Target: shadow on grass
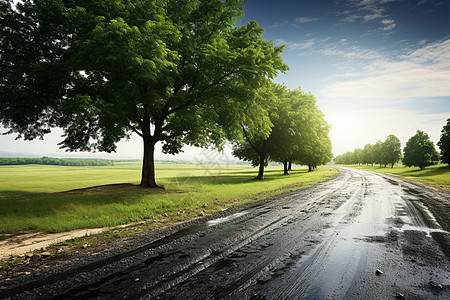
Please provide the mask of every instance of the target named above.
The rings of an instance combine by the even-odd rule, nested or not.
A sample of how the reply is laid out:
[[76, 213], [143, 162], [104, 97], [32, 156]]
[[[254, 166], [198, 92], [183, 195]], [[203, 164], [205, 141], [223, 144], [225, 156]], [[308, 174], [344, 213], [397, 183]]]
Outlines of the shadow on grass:
[[17, 197], [28, 196], [33, 195], [40, 194], [42, 193], [36, 192], [23, 191], [11, 190], [0, 190], [0, 200], [4, 198]]
[[160, 189], [146, 189], [137, 185], [125, 184], [115, 184], [53, 193], [17, 193], [5, 191], [0, 191], [11, 196], [0, 198], [0, 216], [6, 216], [13, 215], [23, 217], [44, 217], [53, 215], [61, 211], [69, 212], [74, 211], [81, 207], [87, 208], [113, 204], [124, 205], [132, 205], [141, 201], [144, 196], [161, 194], [180, 193], [180, 190], [173, 190], [167, 191]]
[[429, 166], [422, 170], [420, 168], [414, 167], [408, 168], [397, 173], [406, 176], [410, 175], [411, 176], [421, 177], [426, 176], [436, 176], [443, 175], [447, 173], [449, 173], [450, 175], [450, 168], [447, 166], [443, 166], [435, 167]]
[[[6, 226], [0, 225], [0, 232], [7, 232], [21, 230], [45, 230], [55, 232], [68, 229], [74, 227], [78, 228], [104, 226], [109, 226], [105, 219], [110, 218], [116, 220], [114, 224], [134, 221], [147, 215], [157, 214], [168, 209], [177, 208], [180, 203], [184, 206], [195, 207], [195, 202], [183, 197], [194, 197], [189, 192], [196, 192], [196, 187], [203, 185], [217, 185], [250, 184], [257, 181], [252, 181], [258, 172], [246, 171], [235, 171], [213, 176], [182, 176], [161, 180], [162, 185], [168, 183], [168, 190], [161, 189], [143, 188], [137, 185], [127, 184], [116, 184], [97, 186], [86, 188], [53, 193], [26, 192], [20, 191], [0, 191], [0, 219], [4, 218]], [[266, 170], [264, 181], [269, 182], [286, 179], [280, 170]], [[308, 173], [306, 169], [298, 169], [290, 172], [292, 176]], [[94, 221], [89, 223], [91, 219], [103, 219], [103, 221]], [[65, 225], [72, 222], [76, 225]], [[137, 217], [126, 217], [132, 215]]]
[[[207, 184], [211, 185], [218, 184], [239, 184], [251, 182], [257, 176], [258, 172], [252, 171], [231, 171], [224, 174], [208, 174], [200, 176], [191, 176], [183, 174], [182, 176], [174, 176], [174, 177], [165, 179], [165, 181], [171, 184]], [[277, 170], [268, 170], [264, 172], [264, 177], [263, 181], [270, 181], [279, 180], [285, 178], [285, 175], [283, 175], [283, 171]], [[288, 171], [290, 175], [296, 175], [304, 173], [308, 173], [308, 169], [301, 169], [299, 170]]]

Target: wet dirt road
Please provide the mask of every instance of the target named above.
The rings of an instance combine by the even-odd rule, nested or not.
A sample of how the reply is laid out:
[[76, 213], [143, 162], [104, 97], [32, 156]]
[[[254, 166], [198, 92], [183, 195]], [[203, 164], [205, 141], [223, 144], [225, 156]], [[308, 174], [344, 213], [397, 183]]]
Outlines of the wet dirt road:
[[279, 299], [450, 299], [450, 264], [448, 223], [447, 215], [434, 217], [428, 208], [430, 201], [448, 204], [448, 196], [436, 194], [415, 185], [374, 173], [339, 167], [341, 174], [332, 180], [307, 189], [289, 193], [249, 209], [224, 217], [189, 227], [128, 252], [84, 266], [3, 291], [5, 296], [15, 299], [31, 298], [98, 299]]

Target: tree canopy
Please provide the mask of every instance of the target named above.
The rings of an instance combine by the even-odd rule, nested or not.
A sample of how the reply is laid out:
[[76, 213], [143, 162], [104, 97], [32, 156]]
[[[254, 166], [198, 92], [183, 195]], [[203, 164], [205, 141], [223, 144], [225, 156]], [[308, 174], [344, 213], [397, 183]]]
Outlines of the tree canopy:
[[253, 166], [259, 166], [259, 171], [256, 179], [263, 179], [264, 166], [270, 161], [284, 163], [284, 174], [288, 174], [289, 164], [293, 162], [310, 166], [310, 170], [321, 164], [325, 164], [331, 160], [331, 142], [328, 135], [330, 126], [325, 122], [323, 113], [317, 108], [315, 97], [311, 94], [305, 93], [299, 89], [289, 90], [281, 85], [271, 84], [265, 92], [265, 98], [269, 107], [268, 111], [271, 127], [269, 134], [264, 134], [256, 124], [242, 126], [245, 139], [236, 141], [232, 152], [235, 156], [243, 160], [251, 161]]
[[[235, 24], [243, 14], [244, 0], [136, 0], [25, 0], [14, 5], [12, 1], [0, 1], [0, 57], [0, 121], [9, 131], [27, 140], [41, 138], [54, 127], [64, 128], [64, 139], [59, 145], [69, 151], [114, 151], [118, 141], [135, 133], [142, 137], [144, 149], [141, 185], [156, 187], [154, 167], [154, 146], [162, 141], [164, 153], [177, 154], [185, 144], [202, 147], [209, 146], [221, 149], [226, 139], [233, 139], [242, 134], [242, 124], [260, 123], [254, 119], [265, 119], [265, 112], [258, 101], [257, 91], [279, 72], [288, 70], [280, 55], [284, 49], [262, 39], [263, 29], [254, 21], [241, 26]], [[267, 134], [271, 128], [269, 123], [259, 128]]]
[[401, 144], [399, 138], [392, 134], [386, 138], [385, 142], [379, 141], [374, 145], [370, 144], [366, 144], [362, 150], [358, 148], [353, 151], [349, 151], [345, 153], [334, 158], [334, 161], [339, 164], [378, 164], [386, 166], [390, 163], [392, 168], [395, 163], [401, 159]]
[[422, 131], [417, 130], [416, 134], [409, 139], [406, 144], [404, 151], [403, 164], [409, 167], [413, 166], [417, 166], [422, 170], [426, 167], [432, 165], [437, 164], [439, 160], [439, 155], [434, 146], [434, 144], [429, 138], [428, 134]]
[[382, 160], [384, 163], [391, 164], [391, 168], [393, 168], [394, 164], [400, 160], [402, 152], [401, 149], [401, 144], [399, 138], [392, 134], [388, 136], [383, 144], [382, 151]]

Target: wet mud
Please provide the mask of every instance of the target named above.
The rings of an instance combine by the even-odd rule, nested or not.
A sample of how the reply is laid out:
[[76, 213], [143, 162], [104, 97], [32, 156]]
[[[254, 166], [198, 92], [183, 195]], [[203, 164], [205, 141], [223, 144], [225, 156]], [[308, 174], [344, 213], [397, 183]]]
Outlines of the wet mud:
[[0, 298], [23, 299], [260, 299], [450, 299], [450, 267], [449, 196], [410, 183], [369, 172], [340, 167], [341, 174], [332, 180], [307, 189], [289, 193], [246, 209], [179, 229], [158, 237], [153, 237], [121, 252], [113, 251], [111, 255], [62, 268], [52, 273], [36, 274], [31, 281], [20, 279], [0, 282]]

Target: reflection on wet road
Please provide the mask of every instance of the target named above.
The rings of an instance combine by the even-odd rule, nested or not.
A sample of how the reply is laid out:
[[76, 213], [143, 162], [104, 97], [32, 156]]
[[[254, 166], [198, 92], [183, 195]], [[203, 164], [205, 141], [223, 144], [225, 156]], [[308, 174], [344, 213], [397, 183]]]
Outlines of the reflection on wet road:
[[[129, 255], [90, 270], [50, 284], [45, 288], [35, 289], [39, 295], [53, 297], [80, 299], [114, 298], [173, 299], [430, 299], [450, 299], [450, 262], [433, 237], [433, 233], [438, 232], [447, 240], [450, 236], [439, 224], [427, 208], [421, 201], [421, 197], [429, 197], [412, 185], [374, 173], [340, 167], [341, 174], [335, 179], [304, 190], [289, 193], [278, 198], [247, 210], [178, 232]], [[437, 201], [449, 201], [435, 196]], [[32, 291], [23, 295], [31, 296]]]

